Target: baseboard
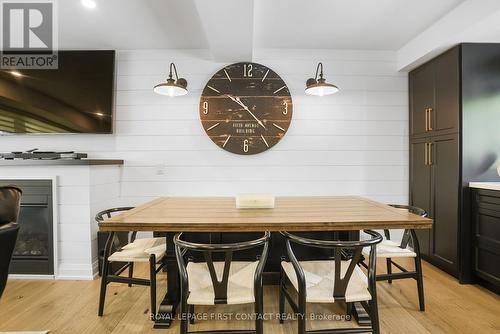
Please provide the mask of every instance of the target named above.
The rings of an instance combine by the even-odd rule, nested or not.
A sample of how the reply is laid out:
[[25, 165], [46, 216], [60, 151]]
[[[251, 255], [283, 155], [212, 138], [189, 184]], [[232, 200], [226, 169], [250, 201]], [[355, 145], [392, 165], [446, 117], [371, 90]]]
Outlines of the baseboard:
[[19, 274], [9, 274], [8, 277], [9, 280], [52, 280], [56, 277], [53, 275], [39, 275]]
[[54, 279], [61, 280], [93, 280], [95, 276], [94, 274], [93, 265], [82, 264], [59, 263], [57, 274]]

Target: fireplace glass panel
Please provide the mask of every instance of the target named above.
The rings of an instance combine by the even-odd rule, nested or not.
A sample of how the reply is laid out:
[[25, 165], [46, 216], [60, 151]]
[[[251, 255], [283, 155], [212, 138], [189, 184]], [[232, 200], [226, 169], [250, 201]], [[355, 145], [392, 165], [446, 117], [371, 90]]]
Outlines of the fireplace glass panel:
[[21, 200], [21, 207], [18, 222], [20, 229], [18, 235], [9, 270], [9, 274], [23, 274], [50, 275], [54, 274], [53, 239], [53, 219], [52, 196], [52, 180], [0, 180], [0, 185], [5, 185], [12, 184], [17, 186], [22, 189], [23, 193]]

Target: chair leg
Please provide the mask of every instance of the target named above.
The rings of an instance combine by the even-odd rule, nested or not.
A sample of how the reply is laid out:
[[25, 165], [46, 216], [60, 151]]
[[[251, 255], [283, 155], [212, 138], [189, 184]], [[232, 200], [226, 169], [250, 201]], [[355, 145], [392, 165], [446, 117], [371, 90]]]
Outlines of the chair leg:
[[346, 305], [346, 315], [350, 316], [352, 319], [354, 304], [351, 302], [347, 302]]
[[285, 283], [283, 275], [283, 269], [280, 269], [279, 298], [279, 323], [282, 324], [284, 323], [285, 311], [285, 293], [284, 291], [285, 287]]
[[180, 312], [180, 334], [187, 334], [188, 332], [188, 320], [189, 308], [187, 302], [187, 293], [183, 291], [181, 291]]
[[[131, 278], [133, 277], [133, 273], [134, 263], [132, 262], [130, 263], [129, 264], [128, 277]], [[128, 287], [132, 287], [132, 283], [130, 283], [129, 282]]]
[[378, 310], [378, 306], [377, 299], [376, 295], [372, 296], [372, 300], [369, 303], [370, 306], [371, 320], [373, 330], [372, 333], [375, 334], [379, 334], [380, 332], [380, 328]]
[[263, 297], [262, 284], [260, 284], [260, 285], [257, 292], [256, 290], [255, 306], [256, 320], [255, 324], [256, 330], [255, 328], [256, 334], [263, 334]]
[[98, 312], [98, 316], [102, 316], [103, 314], [105, 299], [107, 284], [108, 284], [107, 279], [109, 267], [109, 262], [105, 259], [103, 259], [103, 264], [101, 280], [100, 294], [99, 301]]
[[[392, 267], [391, 260], [392, 262], [391, 258], [386, 258], [387, 272], [388, 275], [391, 275], [392, 273]], [[388, 281], [388, 283], [392, 284], [392, 279], [389, 278]]]
[[195, 322], [195, 306], [193, 305], [188, 305], [189, 311], [189, 322], [190, 324], [194, 324]]
[[415, 266], [417, 274], [417, 280], [416, 278], [418, 291], [419, 305], [420, 311], [425, 311], [424, 288], [423, 290], [423, 276], [422, 271], [421, 260], [419, 254], [415, 259]]
[[156, 258], [154, 254], [151, 254], [149, 259], [150, 263], [150, 291], [151, 305], [151, 309], [150, 313], [152, 318], [155, 319], [156, 317]]
[[306, 306], [305, 291], [299, 291], [298, 294], [298, 307], [299, 311], [298, 320], [298, 334], [305, 334], [306, 332]]

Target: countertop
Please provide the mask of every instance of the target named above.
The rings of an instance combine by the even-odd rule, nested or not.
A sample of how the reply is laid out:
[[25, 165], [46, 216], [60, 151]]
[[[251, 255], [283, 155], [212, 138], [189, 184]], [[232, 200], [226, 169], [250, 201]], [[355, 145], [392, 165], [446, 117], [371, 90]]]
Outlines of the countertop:
[[470, 188], [474, 188], [492, 190], [496, 190], [500, 191], [500, 182], [470, 182], [469, 185]]
[[123, 165], [124, 161], [123, 160], [103, 159], [68, 159], [46, 160], [27, 160], [15, 159], [13, 160], [0, 160], [0, 166], [58, 166], [56, 165], [65, 166], [87, 166], [110, 165]]

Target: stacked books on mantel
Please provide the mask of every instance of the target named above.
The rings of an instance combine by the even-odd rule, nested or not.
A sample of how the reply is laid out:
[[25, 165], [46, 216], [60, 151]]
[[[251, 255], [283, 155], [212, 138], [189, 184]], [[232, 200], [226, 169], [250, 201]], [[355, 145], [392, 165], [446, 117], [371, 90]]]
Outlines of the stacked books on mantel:
[[269, 209], [275, 207], [275, 196], [271, 194], [240, 194], [235, 197], [236, 201], [236, 209]]

